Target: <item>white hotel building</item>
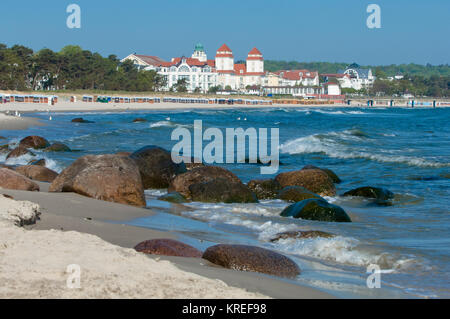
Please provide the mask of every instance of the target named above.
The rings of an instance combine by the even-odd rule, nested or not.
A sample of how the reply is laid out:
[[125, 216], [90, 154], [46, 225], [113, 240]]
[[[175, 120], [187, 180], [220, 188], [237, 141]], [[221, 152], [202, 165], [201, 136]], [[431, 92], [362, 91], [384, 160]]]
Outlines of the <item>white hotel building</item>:
[[208, 60], [206, 53], [202, 45], [198, 44], [195, 48], [194, 52], [191, 57], [184, 57], [172, 58], [171, 62], [167, 62], [155, 56], [150, 56], [131, 54], [121, 61], [130, 60], [140, 69], [149, 70], [155, 70], [166, 79], [165, 91], [169, 91], [179, 80], [185, 79], [187, 84], [187, 88], [189, 92], [193, 92], [197, 89], [201, 92], [206, 92], [212, 87], [229, 88], [242, 91], [248, 86], [260, 86], [264, 84], [264, 61], [263, 56], [259, 50], [255, 48], [250, 51], [247, 57], [246, 64], [234, 64], [234, 54], [229, 47], [225, 44], [218, 49], [214, 60]]

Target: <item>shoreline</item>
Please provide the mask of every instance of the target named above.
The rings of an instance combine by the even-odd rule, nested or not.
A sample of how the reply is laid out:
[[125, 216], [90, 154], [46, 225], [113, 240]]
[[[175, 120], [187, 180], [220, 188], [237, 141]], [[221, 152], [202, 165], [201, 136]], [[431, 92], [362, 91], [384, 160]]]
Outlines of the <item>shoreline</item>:
[[24, 130], [29, 128], [33, 126], [43, 126], [44, 124], [39, 120], [35, 118], [31, 117], [18, 117], [10, 115], [6, 115], [2, 113], [0, 113], [0, 131], [3, 130]]
[[[215, 104], [175, 103], [162, 102], [154, 104], [138, 103], [131, 103], [123, 104], [109, 103], [105, 104], [101, 103], [79, 102], [74, 103], [61, 101], [52, 106], [45, 104], [21, 103], [9, 103], [0, 105], [0, 112], [4, 111], [29, 113], [44, 112], [52, 113], [77, 112], [116, 112], [139, 111], [148, 111], [152, 110], [161, 111], [166, 110], [170, 111], [175, 110], [217, 110], [240, 109], [260, 109], [283, 108], [360, 108], [377, 109], [394, 108], [417, 109], [433, 109], [433, 107], [420, 106], [412, 108], [405, 106], [396, 106], [392, 107], [385, 105], [377, 105], [369, 107], [367, 105], [327, 104], [316, 105], [292, 104], [254, 105], [223, 105]], [[440, 106], [435, 109], [444, 108], [448, 108], [445, 106]]]
[[[121, 222], [134, 218], [151, 216], [155, 213], [149, 209], [123, 205], [110, 202], [104, 202], [72, 193], [47, 193], [48, 183], [39, 183], [42, 192], [32, 192], [4, 189], [0, 189], [0, 194], [5, 194], [11, 196], [16, 200], [24, 200], [36, 203], [41, 207], [41, 215], [36, 224], [25, 227], [30, 231], [40, 231], [59, 230], [64, 233], [75, 232], [97, 236], [109, 243], [124, 248], [131, 248], [141, 241], [160, 238], [178, 239], [181, 234], [125, 225]], [[219, 280], [225, 283], [228, 287], [242, 290], [244, 299], [255, 293], [258, 298], [265, 296], [272, 298], [294, 299], [305, 298], [336, 298], [328, 294], [313, 288], [297, 284], [284, 279], [253, 272], [244, 272], [227, 269], [211, 264], [207, 261], [199, 258], [188, 258], [150, 255], [146, 255], [152, 260], [157, 261], [161, 260], [169, 262], [182, 271], [215, 280]]]

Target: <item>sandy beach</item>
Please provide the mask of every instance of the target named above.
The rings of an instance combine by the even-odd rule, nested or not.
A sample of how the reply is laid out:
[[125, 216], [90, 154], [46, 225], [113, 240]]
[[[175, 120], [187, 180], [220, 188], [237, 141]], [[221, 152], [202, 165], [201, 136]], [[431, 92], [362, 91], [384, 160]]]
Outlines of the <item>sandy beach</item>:
[[[151, 110], [166, 110], [189, 109], [218, 109], [253, 108], [262, 108], [285, 107], [297, 108], [314, 107], [350, 107], [347, 105], [340, 105], [336, 104], [324, 105], [312, 105], [290, 104], [276, 104], [263, 106], [261, 105], [230, 105], [208, 104], [180, 103], [168, 103], [164, 102], [152, 104], [144, 103], [124, 103], [120, 104], [114, 103], [99, 103], [79, 102], [73, 103], [64, 101], [60, 101], [52, 107], [46, 104], [20, 103], [9, 103], [0, 105], [0, 111], [21, 112], [86, 112], [99, 111], [103, 112], [126, 111]], [[357, 105], [351, 105], [356, 107]]]
[[0, 113], [0, 130], [15, 130], [26, 129], [33, 126], [39, 126], [43, 124], [38, 120], [33, 118], [27, 117], [18, 117], [10, 115], [6, 115], [2, 113]]
[[[180, 270], [170, 262], [156, 259], [151, 259], [133, 250], [113, 245], [96, 236], [73, 231], [49, 230], [28, 230], [18, 227], [22, 224], [33, 223], [41, 212], [40, 206], [27, 201], [16, 201], [0, 195], [0, 228], [2, 233], [1, 244], [1, 266], [0, 279], [2, 283], [0, 290], [0, 298], [199, 298], [266, 298], [261, 294], [248, 292], [242, 289], [230, 287], [221, 281], [209, 279]], [[68, 265], [79, 265], [81, 271], [80, 286], [76, 287], [67, 283], [70, 274], [66, 272]]]

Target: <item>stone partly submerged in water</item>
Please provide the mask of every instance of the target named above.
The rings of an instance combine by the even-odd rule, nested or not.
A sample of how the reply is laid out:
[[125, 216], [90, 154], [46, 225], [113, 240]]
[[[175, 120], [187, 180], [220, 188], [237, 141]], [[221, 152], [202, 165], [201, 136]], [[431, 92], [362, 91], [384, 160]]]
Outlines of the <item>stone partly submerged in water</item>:
[[332, 238], [336, 235], [321, 231], [317, 231], [311, 230], [313, 231], [291, 231], [279, 233], [275, 235], [276, 236], [269, 241], [274, 242], [281, 240], [291, 238], [295, 239], [299, 239], [322, 238]]
[[62, 143], [54, 143], [48, 147], [47, 147], [42, 151], [49, 152], [71, 152], [71, 149], [66, 145]]
[[82, 118], [75, 118], [70, 121], [73, 123], [82, 123], [86, 124], [90, 123], [94, 123], [94, 122], [86, 120]]
[[49, 189], [50, 192], [74, 192], [86, 196], [101, 200], [131, 205], [142, 207], [146, 206], [142, 182], [138, 167], [134, 161], [127, 157], [115, 155], [88, 155], [79, 158], [71, 165], [67, 168], [54, 180]]
[[192, 198], [191, 197], [191, 193], [189, 187], [194, 184], [206, 182], [219, 178], [223, 178], [236, 183], [241, 183], [240, 179], [234, 174], [230, 171], [220, 167], [214, 166], [202, 166], [190, 170], [182, 174], [178, 175], [174, 178], [169, 186], [168, 191], [171, 192], [179, 192], [188, 199]]
[[236, 270], [257, 272], [282, 277], [293, 278], [299, 275], [301, 271], [297, 264], [289, 258], [285, 256], [270, 250], [254, 246], [238, 245], [225, 245], [221, 244], [210, 247], [205, 251], [202, 257], [214, 264], [227, 268]]
[[40, 190], [39, 186], [28, 178], [10, 169], [6, 168], [0, 168], [0, 188], [17, 190], [30, 191], [38, 191]]
[[337, 184], [342, 182], [342, 180], [338, 177], [336, 173], [330, 169], [324, 168], [320, 168], [313, 165], [307, 165], [303, 167], [302, 170], [314, 169], [318, 169], [323, 171], [324, 172], [330, 177], [333, 182]]
[[272, 199], [273, 199], [277, 198], [278, 194], [278, 193], [281, 189], [281, 185], [276, 181], [272, 179], [268, 179], [264, 180], [253, 180], [249, 181], [247, 185], [250, 190], [253, 191], [259, 200]]
[[195, 248], [191, 246], [173, 239], [154, 239], [142, 242], [135, 246], [135, 250], [142, 253], [155, 255], [174, 256], [183, 257], [198, 258], [202, 258], [202, 252]]
[[278, 194], [278, 198], [286, 201], [297, 202], [307, 199], [314, 198], [319, 199], [323, 199], [322, 197], [310, 191], [303, 187], [299, 186], [288, 186], [280, 190]]
[[130, 158], [136, 162], [139, 168], [143, 183], [145, 189], [156, 189], [167, 188], [173, 179], [178, 175], [187, 172], [184, 163], [177, 164], [172, 161], [171, 153], [160, 147], [151, 145], [142, 148], [131, 154]]
[[36, 160], [33, 160], [28, 163], [28, 165], [44, 166], [46, 166], [46, 160], [44, 159], [40, 159]]
[[14, 149], [7, 155], [6, 160], [10, 159], [11, 158], [15, 158], [26, 155], [33, 156], [35, 156], [35, 154], [23, 146], [19, 146]]
[[240, 182], [235, 182], [225, 178], [217, 178], [212, 180], [193, 184], [189, 186], [189, 190], [192, 201], [216, 203], [214, 202], [233, 203], [254, 203], [258, 201], [255, 195], [247, 186]]
[[7, 144], [5, 145], [0, 145], [0, 154], [5, 154], [10, 152], [9, 145]]
[[45, 138], [38, 136], [28, 136], [23, 139], [19, 142], [19, 146], [21, 146], [25, 148], [42, 149], [43, 149], [50, 146], [50, 143]]
[[318, 199], [307, 199], [291, 205], [284, 209], [280, 215], [284, 217], [290, 217], [299, 218], [307, 220], [311, 220], [331, 222], [351, 222], [350, 218], [344, 210], [340, 207], [329, 203], [324, 200]]
[[361, 197], [375, 199], [381, 201], [386, 201], [394, 198], [394, 194], [390, 191], [386, 189], [368, 186], [366, 187], [362, 187], [351, 190], [346, 192], [343, 196], [348, 196]]
[[26, 166], [21, 166], [16, 168], [15, 171], [33, 180], [44, 182], [48, 182], [50, 183], [54, 181], [58, 175], [58, 173], [45, 167], [36, 165], [24, 165]]
[[173, 192], [161, 196], [156, 199], [167, 202], [179, 204], [188, 202], [186, 198], [184, 196], [177, 192]]
[[137, 118], [133, 120], [133, 123], [138, 123], [147, 122], [147, 120], [143, 118]]
[[305, 188], [312, 192], [322, 196], [332, 196], [336, 195], [336, 190], [333, 182], [331, 178], [323, 171], [319, 169], [308, 169], [304, 170], [293, 171], [282, 173], [276, 176], [275, 180], [283, 187], [290, 186], [300, 186]]

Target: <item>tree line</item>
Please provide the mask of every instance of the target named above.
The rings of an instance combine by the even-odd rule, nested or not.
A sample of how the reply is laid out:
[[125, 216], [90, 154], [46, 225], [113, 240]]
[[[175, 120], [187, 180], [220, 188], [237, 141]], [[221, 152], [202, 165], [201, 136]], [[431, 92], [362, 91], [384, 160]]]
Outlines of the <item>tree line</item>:
[[[407, 74], [413, 76], [422, 76], [428, 78], [432, 76], [439, 76], [450, 77], [450, 65], [446, 64], [434, 66], [430, 64], [422, 65], [410, 63], [410, 64], [391, 65], [381, 66], [373, 66], [369, 65], [365, 66], [357, 66], [364, 69], [370, 68], [375, 72], [381, 72], [387, 76], [392, 77], [399, 74], [405, 75]], [[336, 73], [340, 70], [345, 70], [349, 63], [312, 62], [283, 61], [265, 60], [265, 70], [272, 72], [279, 70], [284, 70], [307, 69], [313, 71], [317, 71], [321, 74], [332, 73]]]
[[97, 53], [85, 50], [78, 46], [66, 46], [59, 53], [46, 48], [36, 52], [29, 48], [19, 45], [15, 45], [9, 48], [5, 44], [0, 44], [0, 90], [75, 90], [79, 89], [94, 90], [113, 90], [142, 92], [147, 91], [158, 91], [164, 84], [164, 79], [154, 71], [139, 71], [130, 60], [123, 63], [114, 55], [110, 55], [106, 58]]

